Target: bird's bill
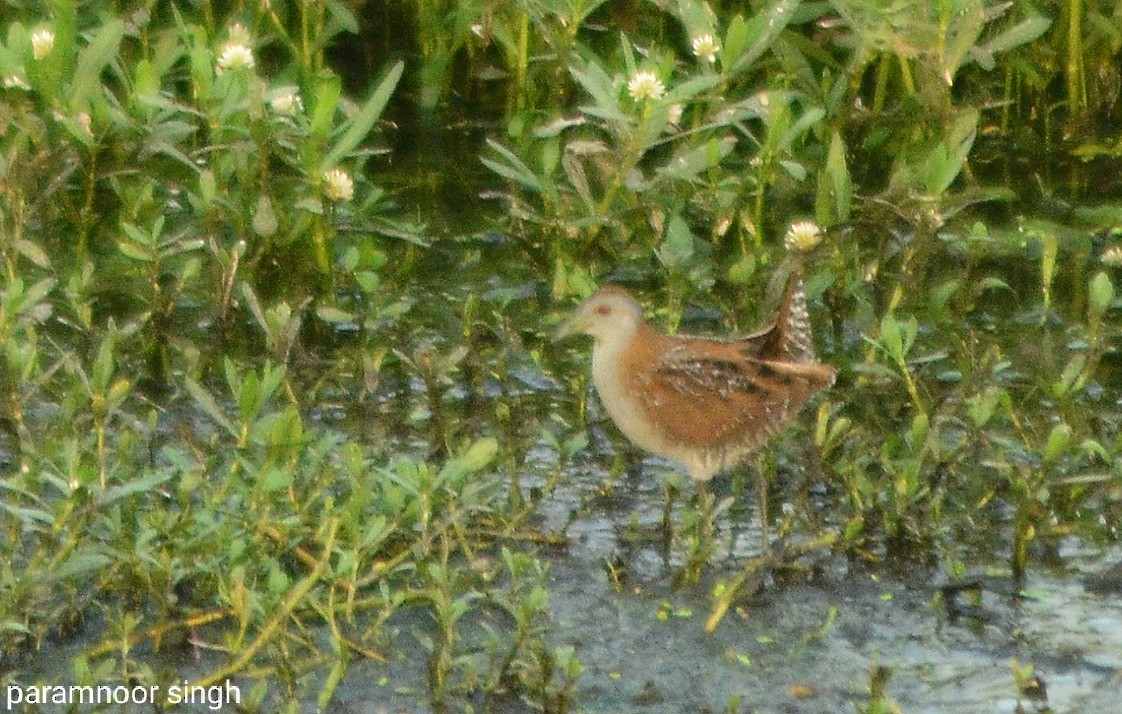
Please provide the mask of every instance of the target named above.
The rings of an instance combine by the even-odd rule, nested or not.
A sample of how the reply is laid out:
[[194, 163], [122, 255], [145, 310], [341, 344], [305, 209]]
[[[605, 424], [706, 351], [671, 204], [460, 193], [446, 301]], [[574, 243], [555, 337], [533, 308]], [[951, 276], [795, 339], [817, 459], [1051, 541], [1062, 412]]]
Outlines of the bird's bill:
[[558, 327], [551, 336], [551, 341], [556, 342], [572, 335], [577, 334], [583, 331], [583, 322], [578, 315], [574, 315]]

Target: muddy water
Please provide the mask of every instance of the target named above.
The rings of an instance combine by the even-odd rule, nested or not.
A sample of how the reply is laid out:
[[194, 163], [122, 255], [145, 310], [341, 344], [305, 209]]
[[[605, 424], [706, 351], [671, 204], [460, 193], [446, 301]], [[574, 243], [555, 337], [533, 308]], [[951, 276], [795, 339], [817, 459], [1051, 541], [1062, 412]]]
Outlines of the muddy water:
[[[951, 618], [937, 603], [939, 591], [930, 580], [908, 582], [835, 566], [806, 584], [773, 584], [728, 615], [712, 635], [702, 627], [711, 602], [705, 585], [676, 589], [662, 581], [634, 584], [622, 593], [612, 587], [600, 563], [572, 556], [552, 558], [553, 644], [573, 646], [583, 666], [575, 711], [674, 714], [689, 712], [848, 712], [869, 702], [870, 669], [881, 664], [892, 671], [885, 691], [905, 712], [930, 714], [1002, 712], [1049, 710], [1019, 693], [1010, 669], [1011, 660], [1033, 664], [1053, 712], [1113, 714], [1122, 699], [1122, 606], [1118, 593], [1093, 592], [1080, 580], [1033, 573], [1020, 593], [1013, 588], [983, 591], [980, 604], [966, 617]], [[364, 703], [363, 707], [340, 711], [427, 711], [423, 662], [404, 636], [388, 666], [357, 665], [340, 692], [342, 702]], [[1122, 551], [1086, 561], [1094, 569], [1122, 559]], [[370, 666], [383, 683], [370, 688], [360, 671]], [[512, 703], [506, 711], [532, 711]]]
[[[1122, 548], [1093, 546], [1073, 537], [1061, 543], [1057, 569], [1034, 568], [1021, 584], [981, 565], [958, 582], [973, 586], [961, 591], [931, 567], [869, 566], [824, 552], [813, 552], [772, 573], [759, 592], [740, 599], [711, 634], [704, 632], [716, 582], [730, 579], [757, 549], [759, 534], [753, 505], [733, 507], [717, 520], [718, 552], [698, 583], [674, 586], [683, 559], [679, 548], [667, 551], [656, 535], [662, 520], [663, 482], [671, 466], [657, 459], [641, 459], [628, 474], [614, 478], [602, 465], [612, 460], [610, 441], [594, 438], [592, 447], [542, 509], [542, 529], [568, 535], [569, 547], [538, 552], [550, 565], [551, 645], [572, 647], [583, 667], [574, 711], [661, 714], [724, 712], [800, 714], [866, 711], [872, 670], [882, 666], [890, 673], [883, 693], [907, 714], [966, 714], [1032, 712], [1115, 714], [1122, 706]], [[400, 635], [387, 665], [357, 664], [340, 691], [345, 712], [427, 712], [424, 659], [411, 633], [426, 630], [424, 616], [395, 622]], [[1019, 694], [1011, 663], [1031, 664], [1044, 695]], [[790, 479], [782, 479], [773, 502], [783, 513]], [[534, 712], [522, 702], [506, 702], [498, 712]], [[675, 506], [675, 522], [691, 504], [688, 498]], [[755, 503], [750, 491], [737, 500]]]
[[[711, 635], [704, 632], [714, 582], [734, 576], [744, 553], [730, 552], [757, 546], [754, 509], [733, 509], [718, 530], [723, 552], [695, 586], [672, 588], [673, 557], [660, 557], [657, 544], [637, 548], [622, 538], [637, 507], [641, 522], [659, 518], [636, 503], [660, 500], [647, 492], [617, 511], [623, 518], [594, 517], [569, 529], [575, 544], [564, 557], [553, 557], [552, 599], [558, 642], [574, 645], [586, 669], [580, 681], [581, 702], [588, 711], [697, 712], [847, 712], [869, 703], [870, 668], [883, 665], [892, 672], [884, 692], [906, 712], [1004, 712], [1044, 710], [1045, 703], [1019, 696], [1010, 662], [1031, 663], [1046, 692], [1046, 704], [1055, 712], [1122, 712], [1122, 574], [1122, 549], [1090, 546], [1073, 537], [1062, 543], [1055, 571], [1033, 570], [1023, 584], [979, 570], [962, 579], [977, 587], [958, 593], [934, 569], [871, 567], [834, 556], [813, 553], [770, 578], [761, 592], [740, 601]], [[623, 558], [632, 580], [619, 590], [613, 588], [602, 563]], [[643, 469], [657, 473], [666, 466], [652, 460]]]

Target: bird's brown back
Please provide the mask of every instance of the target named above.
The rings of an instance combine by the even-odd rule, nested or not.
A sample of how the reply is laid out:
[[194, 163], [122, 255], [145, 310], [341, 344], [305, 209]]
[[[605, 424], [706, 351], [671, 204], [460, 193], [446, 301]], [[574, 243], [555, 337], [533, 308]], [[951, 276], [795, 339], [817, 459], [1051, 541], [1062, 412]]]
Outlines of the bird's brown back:
[[783, 427], [812, 395], [832, 385], [835, 375], [834, 367], [817, 362], [812, 345], [811, 329], [801, 277], [796, 271], [789, 279], [774, 322], [764, 329], [741, 339], [722, 340], [699, 337], [661, 335], [647, 327], [624, 369], [635, 377], [633, 389], [651, 422], [673, 442], [689, 447], [724, 453], [731, 457], [754, 449]]

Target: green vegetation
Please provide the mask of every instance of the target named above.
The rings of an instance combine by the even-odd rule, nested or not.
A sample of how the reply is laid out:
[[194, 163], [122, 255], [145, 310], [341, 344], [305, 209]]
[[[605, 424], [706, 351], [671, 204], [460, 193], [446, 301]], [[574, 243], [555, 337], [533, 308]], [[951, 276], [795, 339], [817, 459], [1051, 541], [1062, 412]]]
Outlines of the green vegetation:
[[[1122, 268], [1122, 205], [1103, 201], [1105, 170], [1122, 152], [1108, 121], [1119, 111], [1122, 14], [1085, 2], [860, 0], [737, 2], [686, 0], [413, 0], [373, 3], [359, 16], [340, 3], [74, 3], [6, 3], [0, 43], [0, 655], [5, 672], [51, 642], [80, 636], [92, 642], [70, 665], [76, 682], [172, 683], [150, 653], [205, 643], [223, 656], [198, 682], [245, 676], [255, 683], [248, 710], [298, 710], [302, 700], [326, 707], [355, 659], [383, 657], [404, 612], [430, 616], [413, 632], [428, 656], [428, 699], [438, 709], [519, 698], [548, 713], [571, 711], [581, 654], [549, 642], [548, 566], [536, 546], [565, 536], [539, 533], [537, 517], [586, 441], [583, 362], [544, 345], [551, 315], [609, 278], [634, 284], [675, 328], [693, 305], [718, 310], [743, 331], [754, 326], [789, 223], [813, 217], [826, 235], [806, 267], [820, 351], [842, 377], [785, 445], [814, 442], [813, 475], [829, 485], [830, 537], [799, 511], [783, 529], [858, 559], [912, 558], [959, 576], [971, 563], [1001, 561], [1018, 577], [1033, 565], [1036, 545], [1074, 534], [1090, 542], [1117, 542], [1122, 509], [1122, 413], [1109, 395], [1121, 387], [1117, 282]], [[401, 208], [385, 146], [433, 125], [481, 128], [471, 156], [443, 160], [481, 162], [481, 215], [493, 237], [442, 237]], [[670, 543], [683, 561], [681, 582], [696, 582], [718, 554], [711, 540], [730, 503], [684, 504]], [[708, 623], [715, 628], [751, 570], [721, 581]], [[885, 673], [873, 680], [868, 711], [893, 711]], [[550, 375], [565, 386], [559, 406], [542, 398]], [[546, 471], [527, 452], [544, 446], [556, 460]]]

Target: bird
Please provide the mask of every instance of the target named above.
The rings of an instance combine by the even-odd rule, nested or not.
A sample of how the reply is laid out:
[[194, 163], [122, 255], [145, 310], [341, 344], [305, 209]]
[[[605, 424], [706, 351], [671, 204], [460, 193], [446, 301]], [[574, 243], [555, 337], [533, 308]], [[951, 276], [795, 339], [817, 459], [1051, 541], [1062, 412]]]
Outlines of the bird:
[[[801, 408], [813, 395], [834, 385], [836, 368], [818, 361], [815, 354], [801, 268], [797, 265], [789, 275], [775, 319], [752, 334], [728, 338], [692, 335], [665, 334], [647, 322], [640, 304], [628, 291], [612, 284], [601, 288], [581, 303], [573, 315], [554, 332], [555, 341], [580, 333], [593, 337], [591, 379], [605, 410], [625, 437], [638, 447], [681, 465], [701, 492], [712, 476], [739, 463], [787, 426]], [[760, 504], [762, 549], [769, 554], [766, 509], [766, 479], [759, 473], [757, 488]]]

